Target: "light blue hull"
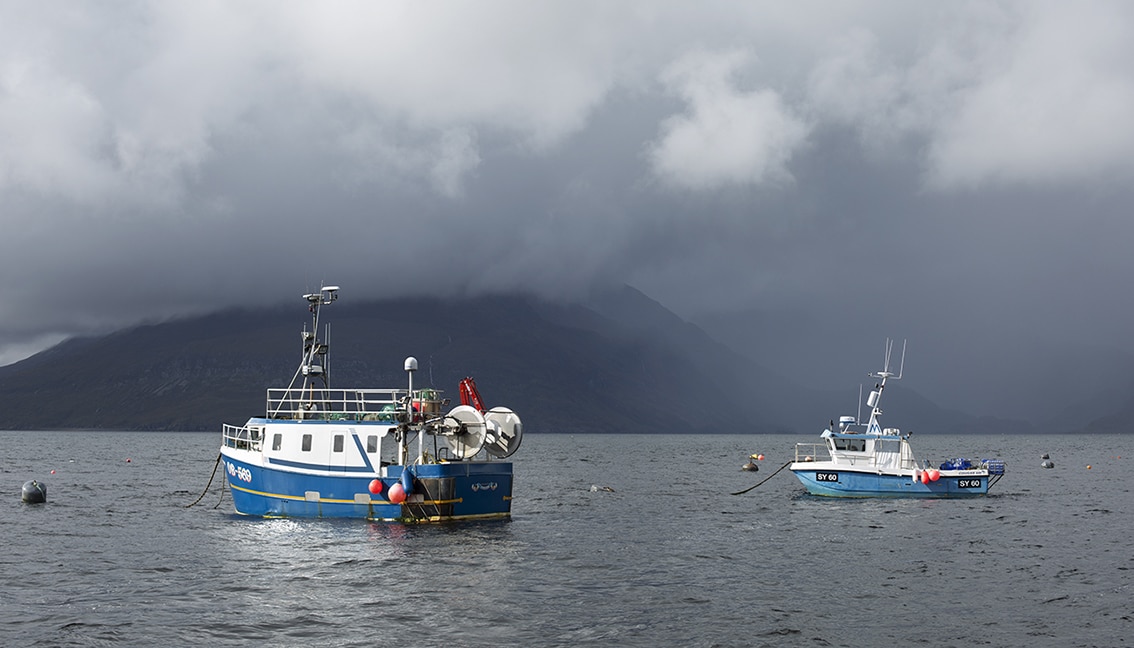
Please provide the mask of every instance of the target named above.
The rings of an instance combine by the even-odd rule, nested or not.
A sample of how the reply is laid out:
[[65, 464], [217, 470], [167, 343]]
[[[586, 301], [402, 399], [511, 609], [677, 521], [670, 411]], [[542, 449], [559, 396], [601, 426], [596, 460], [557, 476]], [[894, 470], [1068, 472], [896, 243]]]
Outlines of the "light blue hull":
[[987, 494], [989, 483], [988, 474], [958, 475], [943, 475], [937, 480], [924, 484], [909, 475], [892, 475], [837, 469], [792, 469], [796, 476], [811, 494], [820, 496], [865, 498], [869, 497], [892, 498], [896, 497], [937, 498], [969, 497]]
[[349, 518], [411, 522], [427, 522], [449, 520], [509, 517], [512, 495], [512, 464], [508, 462], [459, 462], [411, 466], [413, 488], [405, 502], [396, 505], [387, 499], [390, 487], [399, 481], [403, 468], [390, 465], [380, 494], [371, 494], [369, 488], [374, 474], [356, 476], [311, 474], [261, 466], [244, 462], [223, 453], [224, 466], [236, 511], [241, 514], [260, 517]]

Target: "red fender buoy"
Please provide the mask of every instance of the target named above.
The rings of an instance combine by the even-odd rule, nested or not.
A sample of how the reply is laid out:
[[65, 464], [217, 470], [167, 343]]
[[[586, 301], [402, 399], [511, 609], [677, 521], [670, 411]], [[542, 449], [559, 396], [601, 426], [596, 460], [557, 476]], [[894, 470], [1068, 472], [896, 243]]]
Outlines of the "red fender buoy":
[[387, 494], [389, 501], [395, 504], [400, 504], [404, 502], [406, 498], [404, 488], [399, 481], [388, 489]]

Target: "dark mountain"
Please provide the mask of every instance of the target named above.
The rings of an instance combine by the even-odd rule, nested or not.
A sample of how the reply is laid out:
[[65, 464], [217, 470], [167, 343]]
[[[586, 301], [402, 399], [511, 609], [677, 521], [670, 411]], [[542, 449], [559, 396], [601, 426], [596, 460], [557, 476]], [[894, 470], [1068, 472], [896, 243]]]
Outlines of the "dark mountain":
[[[334, 387], [383, 387], [407, 384], [402, 361], [411, 354], [420, 361], [414, 387], [435, 386], [456, 402], [458, 380], [473, 375], [488, 405], [507, 405], [521, 414], [528, 432], [703, 433], [819, 432], [829, 418], [853, 413], [857, 392], [819, 392], [796, 386], [733, 351], [632, 288], [594, 294], [585, 304], [556, 304], [528, 297], [488, 297], [464, 300], [409, 299], [351, 304], [348, 295], [324, 311], [332, 352], [328, 368]], [[72, 340], [0, 370], [0, 405], [5, 429], [218, 430], [222, 422], [242, 423], [250, 416], [263, 414], [265, 388], [286, 386], [294, 375], [301, 352], [300, 330], [310, 321], [301, 301], [295, 307], [233, 311], [129, 329], [103, 337]], [[955, 432], [1020, 431], [1026, 424], [984, 420], [940, 408], [915, 394], [890, 388], [887, 420], [908, 427]]]

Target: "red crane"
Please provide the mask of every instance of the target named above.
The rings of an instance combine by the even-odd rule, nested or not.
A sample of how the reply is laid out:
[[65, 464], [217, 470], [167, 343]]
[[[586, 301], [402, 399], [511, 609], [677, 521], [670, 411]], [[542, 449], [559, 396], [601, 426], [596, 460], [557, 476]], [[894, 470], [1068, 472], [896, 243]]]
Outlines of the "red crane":
[[482, 413], [487, 410], [479, 393], [476, 386], [475, 381], [472, 377], [466, 377], [460, 381], [459, 386], [461, 405], [472, 406]]

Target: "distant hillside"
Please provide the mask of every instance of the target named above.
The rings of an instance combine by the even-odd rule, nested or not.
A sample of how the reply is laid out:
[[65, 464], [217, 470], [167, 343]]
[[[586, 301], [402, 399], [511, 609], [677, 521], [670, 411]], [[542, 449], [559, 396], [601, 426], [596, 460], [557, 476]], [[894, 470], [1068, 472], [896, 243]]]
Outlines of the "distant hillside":
[[[554, 304], [527, 297], [490, 297], [460, 301], [416, 299], [351, 304], [348, 291], [323, 313], [330, 326], [332, 384], [339, 387], [382, 387], [406, 385], [402, 361], [411, 354], [420, 362], [414, 385], [436, 387], [457, 402], [457, 382], [473, 375], [488, 405], [507, 405], [521, 414], [527, 432], [716, 433], [818, 432], [828, 419], [852, 411], [854, 394], [814, 392], [791, 384], [716, 341], [636, 290], [625, 289], [595, 295], [584, 304]], [[310, 319], [300, 300], [293, 308], [230, 311], [192, 319], [137, 327], [103, 337], [68, 341], [22, 362], [0, 369], [0, 405], [5, 413], [0, 428], [13, 429], [219, 430], [221, 423], [242, 423], [250, 416], [263, 414], [265, 388], [286, 386], [296, 371], [301, 350], [300, 331]], [[888, 391], [892, 405], [886, 413], [898, 425], [953, 432], [1003, 431], [1003, 422], [982, 421], [962, 413], [944, 411], [914, 394], [897, 399]], [[1015, 432], [1027, 424], [1012, 423]]]
[[[944, 418], [936, 422], [926, 419], [925, 429], [952, 430], [961, 425], [977, 431], [1052, 433], [1134, 433], [1134, 358], [1128, 352], [1087, 339], [1037, 343], [1025, 338], [1008, 340], [979, 339], [960, 347], [926, 329], [910, 339], [905, 380], [888, 388], [885, 408], [888, 421], [919, 421], [929, 408], [943, 406]], [[886, 321], [849, 320], [837, 317], [817, 318], [804, 312], [770, 312], [752, 310], [725, 314], [703, 314], [696, 324], [714, 337], [759, 365], [787, 373], [788, 380], [806, 381], [810, 386], [829, 390], [841, 384], [853, 388], [869, 370], [878, 370], [883, 337], [896, 331], [879, 329], [899, 325]], [[907, 397], [906, 387], [933, 396], [933, 405], [919, 396]], [[853, 409], [855, 394], [849, 392], [844, 401]], [[970, 413], [988, 414], [973, 420]]]

